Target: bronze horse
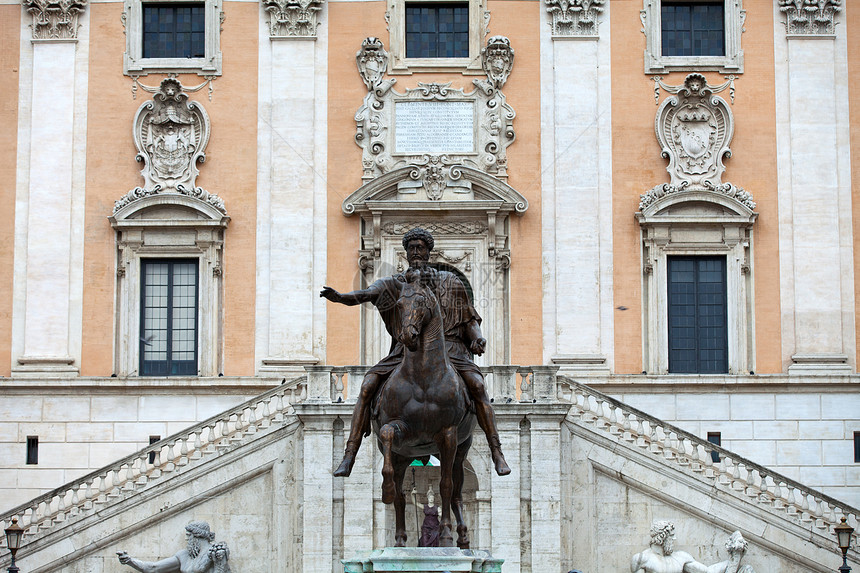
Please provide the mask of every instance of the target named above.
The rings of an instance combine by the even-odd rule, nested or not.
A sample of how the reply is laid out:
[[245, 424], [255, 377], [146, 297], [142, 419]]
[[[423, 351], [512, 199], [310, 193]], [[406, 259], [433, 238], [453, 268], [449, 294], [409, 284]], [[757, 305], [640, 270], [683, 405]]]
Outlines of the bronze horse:
[[458, 548], [469, 549], [468, 530], [463, 520], [462, 489], [464, 478], [463, 464], [472, 442], [472, 434], [476, 421], [467, 390], [457, 371], [451, 366], [446, 349], [440, 305], [433, 291], [420, 283], [420, 274], [409, 272], [396, 305], [404, 353], [403, 361], [391, 374], [375, 398], [372, 426], [384, 459], [383, 469], [382, 499], [385, 504], [394, 503], [396, 519], [395, 546], [404, 546], [407, 538], [405, 523], [405, 499], [402, 484], [406, 469], [414, 459], [427, 459], [431, 454], [438, 455], [441, 463], [440, 493], [441, 497], [440, 546], [453, 546], [450, 515], [452, 509], [457, 522]]

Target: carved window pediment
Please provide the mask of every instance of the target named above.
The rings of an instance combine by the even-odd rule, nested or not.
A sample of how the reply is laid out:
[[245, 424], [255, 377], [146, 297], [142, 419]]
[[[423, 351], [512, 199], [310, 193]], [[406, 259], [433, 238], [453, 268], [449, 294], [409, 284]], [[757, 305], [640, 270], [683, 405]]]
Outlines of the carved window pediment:
[[[435, 179], [434, 174], [423, 164], [414, 164], [402, 167], [370, 181], [348, 196], [342, 203], [342, 209], [345, 214], [406, 210], [448, 210], [486, 212], [487, 210], [523, 214], [528, 208], [528, 200], [505, 182], [476, 169], [456, 164], [448, 167], [448, 173], [441, 183]], [[434, 199], [440, 185], [444, 186], [439, 197]]]

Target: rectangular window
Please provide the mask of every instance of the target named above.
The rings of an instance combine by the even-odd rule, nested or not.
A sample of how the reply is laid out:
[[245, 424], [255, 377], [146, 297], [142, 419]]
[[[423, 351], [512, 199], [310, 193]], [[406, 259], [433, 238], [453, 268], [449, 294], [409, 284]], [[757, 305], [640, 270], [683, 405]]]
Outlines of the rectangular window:
[[669, 373], [695, 373], [704, 374], [728, 372], [727, 331], [726, 257], [697, 256], [693, 257], [672, 256], [667, 258], [668, 268], [668, 307]]
[[723, 2], [671, 2], [664, 0], [661, 6], [662, 56], [725, 56], [725, 15]]
[[860, 463], [860, 432], [854, 432], [854, 459], [855, 463]]
[[26, 464], [30, 465], [34, 465], [38, 464], [38, 436], [27, 436], [26, 441]]
[[405, 22], [406, 58], [469, 58], [469, 5], [467, 1], [459, 3], [406, 3], [405, 8]]
[[142, 260], [142, 288], [140, 352], [140, 375], [162, 376], [197, 375], [198, 260], [172, 260]]
[[142, 5], [143, 13], [143, 58], [205, 58], [205, 8], [203, 3], [146, 3]]
[[[721, 447], [721, 432], [707, 432], [707, 441]], [[720, 456], [718, 452], [712, 450], [711, 457], [713, 462], [717, 464], [720, 460]]]
[[[149, 444], [151, 445], [159, 441], [160, 441], [161, 437], [157, 435], [150, 435], [149, 438]], [[148, 460], [150, 464], [154, 464], [156, 455], [155, 451], [149, 452], [149, 460]]]

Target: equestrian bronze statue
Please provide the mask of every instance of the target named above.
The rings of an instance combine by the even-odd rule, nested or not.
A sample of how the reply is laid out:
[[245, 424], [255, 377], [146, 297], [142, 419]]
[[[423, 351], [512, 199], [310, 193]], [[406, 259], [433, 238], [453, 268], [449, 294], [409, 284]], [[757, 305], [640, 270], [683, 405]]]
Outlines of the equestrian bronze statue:
[[390, 354], [369, 370], [359, 391], [343, 461], [333, 474], [346, 477], [350, 474], [362, 437], [370, 434], [371, 421], [385, 459], [383, 470], [383, 502], [395, 504], [397, 519], [396, 544], [403, 547], [406, 540], [404, 517], [405, 499], [401, 489], [403, 473], [412, 460], [439, 453], [442, 477], [441, 545], [452, 545], [450, 514], [452, 507], [458, 523], [458, 546], [468, 548], [468, 537], [462, 519], [461, 491], [463, 475], [462, 465], [471, 444], [471, 433], [476, 420], [486, 434], [496, 472], [501, 476], [511, 473], [502, 453], [493, 411], [485, 389], [480, 371], [471, 358], [472, 354], [483, 354], [486, 344], [480, 329], [480, 317], [475, 310], [461, 281], [452, 273], [434, 269], [427, 265], [434, 242], [432, 234], [417, 227], [402, 238], [410, 266], [406, 272], [380, 279], [364, 289], [342, 294], [328, 287], [323, 288], [320, 295], [334, 302], [351, 305], [369, 302], [376, 306], [392, 339]]

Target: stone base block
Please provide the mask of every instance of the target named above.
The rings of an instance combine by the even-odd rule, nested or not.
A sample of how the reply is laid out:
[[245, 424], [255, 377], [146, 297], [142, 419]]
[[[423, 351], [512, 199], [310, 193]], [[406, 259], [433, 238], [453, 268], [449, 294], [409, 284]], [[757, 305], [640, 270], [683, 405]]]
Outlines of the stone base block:
[[503, 560], [493, 558], [488, 551], [476, 550], [461, 550], [457, 548], [426, 548], [404, 547], [389, 547], [358, 555], [352, 559], [342, 560], [345, 573], [409, 572], [414, 573], [458, 572], [475, 573], [500, 573]]

